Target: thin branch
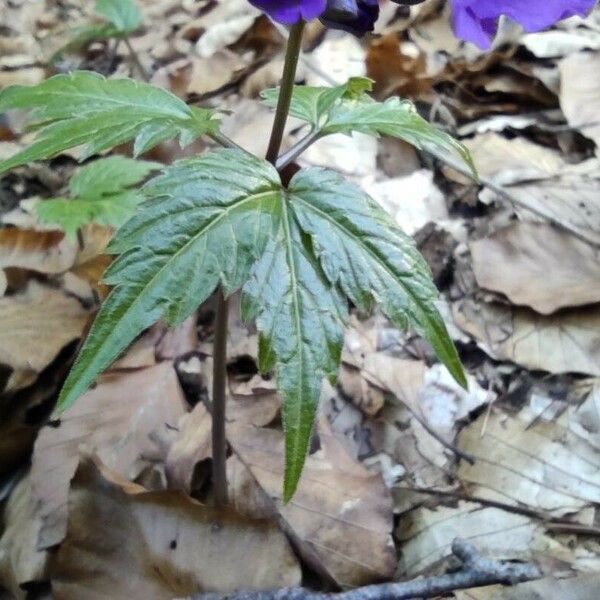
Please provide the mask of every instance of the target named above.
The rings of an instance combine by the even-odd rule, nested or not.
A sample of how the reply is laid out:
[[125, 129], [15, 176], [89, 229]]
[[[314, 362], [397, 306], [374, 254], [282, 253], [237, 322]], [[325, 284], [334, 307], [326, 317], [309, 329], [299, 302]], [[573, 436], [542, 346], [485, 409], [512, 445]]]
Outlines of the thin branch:
[[135, 66], [138, 71], [139, 75], [143, 78], [145, 82], [150, 82], [151, 78], [150, 75], [143, 65], [137, 53], [131, 44], [130, 39], [124, 36], [123, 41], [127, 48], [131, 59]]
[[535, 565], [491, 560], [481, 556], [471, 543], [457, 538], [452, 545], [452, 553], [462, 563], [460, 570], [443, 575], [415, 579], [409, 581], [368, 586], [340, 593], [320, 593], [301, 588], [290, 588], [266, 592], [256, 591], [245, 591], [226, 594], [202, 594], [190, 597], [184, 600], [406, 600], [418, 598], [431, 598], [458, 590], [497, 584], [509, 585], [541, 578], [541, 573]]
[[211, 139], [220, 145], [226, 148], [239, 150], [248, 153], [248, 151], [243, 148], [230, 138], [219, 131], [213, 133], [207, 134]]
[[274, 122], [266, 157], [266, 160], [274, 164], [277, 160], [283, 139], [294, 87], [297, 68], [302, 45], [302, 40], [305, 24], [305, 22], [301, 20], [291, 28], [287, 44], [285, 61], [281, 84], [279, 90], [279, 96], [275, 114]]
[[217, 293], [217, 309], [213, 356], [213, 383], [212, 406], [212, 468], [215, 505], [220, 507], [228, 505], [228, 495], [226, 471], [227, 445], [225, 426], [226, 428], [227, 366], [227, 342], [229, 305], [223, 291], [220, 287]]
[[284, 168], [294, 161], [310, 146], [321, 138], [321, 133], [317, 130], [313, 130], [299, 141], [287, 151], [278, 158], [275, 164], [276, 168], [280, 170]]

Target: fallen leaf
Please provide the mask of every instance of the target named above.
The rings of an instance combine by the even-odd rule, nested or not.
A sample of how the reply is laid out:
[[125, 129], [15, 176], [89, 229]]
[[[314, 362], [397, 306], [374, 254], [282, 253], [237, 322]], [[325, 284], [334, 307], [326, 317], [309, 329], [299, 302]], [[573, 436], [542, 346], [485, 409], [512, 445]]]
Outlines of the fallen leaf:
[[566, 311], [550, 316], [540, 315], [527, 308], [509, 307], [498, 304], [476, 303], [471, 300], [463, 300], [453, 305], [453, 316], [457, 325], [476, 340], [485, 352], [497, 360], [508, 360], [526, 368], [547, 371], [551, 373], [581, 373], [600, 376], [600, 309], [596, 306]]
[[17, 600], [25, 600], [27, 596], [27, 584], [44, 581], [46, 577], [46, 566], [48, 555], [45, 551], [37, 551], [37, 541], [41, 523], [37, 509], [37, 503], [32, 493], [30, 477], [25, 477], [17, 484], [10, 497], [4, 510], [3, 519], [6, 525], [0, 540], [0, 584], [9, 590]]
[[14, 371], [7, 385], [6, 391], [13, 391], [32, 382], [39, 373], [58, 355], [59, 351], [69, 343], [81, 336], [90, 315], [76, 299], [68, 297], [60, 291], [31, 280], [22, 294], [0, 297], [0, 363], [9, 366]]
[[69, 517], [67, 535], [49, 566], [55, 600], [80, 600], [88, 598], [163, 600], [210, 591], [225, 593], [240, 589], [268, 589], [298, 585], [301, 577], [299, 565], [284, 535], [273, 522], [251, 520], [236, 514], [230, 509], [217, 509], [205, 506], [178, 492], [149, 492], [139, 486], [133, 485], [89, 460], [83, 460], [76, 472], [69, 495]]
[[109, 373], [100, 377], [96, 387], [82, 396], [75, 405], [62, 414], [59, 424], [43, 428], [36, 442], [32, 459], [32, 479], [34, 491], [41, 504], [43, 524], [39, 542], [41, 548], [47, 548], [61, 542], [66, 530], [68, 485], [75, 472], [80, 452], [93, 452], [112, 469], [132, 480], [141, 473], [146, 463], [144, 458], [157, 450], [150, 435], [165, 427], [176, 425], [180, 416], [185, 412], [185, 401], [172, 365], [168, 361], [149, 368], [125, 373]]
[[177, 426], [178, 434], [169, 449], [165, 461], [165, 467], [169, 489], [175, 489], [191, 491], [195, 467], [200, 462], [212, 456], [212, 437], [211, 432], [212, 418], [203, 403], [198, 403], [191, 412], [186, 414], [181, 417]]
[[454, 592], [456, 600], [584, 600], [597, 600], [600, 583], [600, 576], [596, 573], [582, 574], [575, 577], [560, 578], [556, 577], [548, 577], [535, 581], [523, 583], [512, 586], [489, 586]]
[[541, 314], [551, 314], [562, 308], [578, 306], [600, 302], [600, 263], [598, 251], [567, 233], [547, 224], [518, 222], [497, 231], [487, 238], [471, 242], [470, 246], [475, 276], [479, 285], [486, 289], [505, 294], [514, 304], [529, 306]]
[[0, 268], [15, 267], [27, 269], [46, 274], [55, 274], [62, 273], [68, 270], [74, 265], [77, 254], [77, 245], [67, 240], [63, 232], [57, 231], [39, 231], [19, 229], [15, 227], [2, 227], [0, 231]]
[[600, 502], [600, 470], [597, 447], [570, 426], [567, 421], [559, 422], [540, 420], [531, 427], [523, 414], [513, 417], [493, 412], [489, 418], [483, 415], [464, 429], [459, 436], [459, 447], [476, 458], [474, 466], [462, 461], [458, 472], [459, 478], [470, 486], [473, 495], [517, 505], [526, 505], [559, 516], [579, 511], [588, 504]]
[[600, 53], [593, 53], [581, 52], [571, 54], [562, 60], [559, 65], [561, 79], [560, 98], [560, 105], [570, 126], [579, 129], [585, 137], [592, 139], [596, 143], [597, 153], [600, 157], [600, 81], [598, 77], [581, 76], [586, 73], [597, 73], [600, 69]]
[[[353, 587], [389, 578], [395, 569], [395, 551], [391, 536], [392, 518], [391, 496], [380, 475], [371, 473], [348, 455], [341, 443], [321, 423], [321, 450], [308, 457], [296, 494], [288, 504], [282, 503], [283, 477], [283, 434], [275, 430], [258, 428], [237, 423], [228, 423], [227, 435], [235, 453], [250, 471], [265, 495], [264, 503], [272, 505], [279, 515], [285, 529], [294, 541], [304, 559], [314, 568], [343, 587]], [[244, 511], [244, 497], [233, 493], [236, 505]]]
[[569, 560], [572, 555], [568, 548], [544, 534], [543, 527], [526, 516], [492, 507], [484, 507], [478, 504], [460, 501], [456, 507], [440, 506], [434, 509], [424, 507], [415, 509], [401, 517], [396, 533], [402, 543], [402, 554], [398, 571], [398, 576], [409, 578], [432, 571], [437, 571], [447, 564], [451, 553], [452, 541], [458, 537], [475, 542], [482, 554], [489, 558], [501, 560], [527, 560], [546, 558]]

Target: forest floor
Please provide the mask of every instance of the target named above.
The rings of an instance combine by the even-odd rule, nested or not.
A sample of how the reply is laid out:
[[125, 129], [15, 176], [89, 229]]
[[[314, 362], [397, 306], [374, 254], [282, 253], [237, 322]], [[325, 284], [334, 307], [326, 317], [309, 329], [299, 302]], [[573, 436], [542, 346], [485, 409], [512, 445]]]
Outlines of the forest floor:
[[[352, 314], [338, 385], [324, 388], [316, 439], [296, 496], [287, 506], [281, 500], [283, 453], [279, 398], [272, 379], [258, 374], [256, 331], [240, 322], [236, 297], [230, 319], [228, 461], [231, 509], [210, 509], [210, 416], [204, 402], [210, 389], [214, 308], [211, 300], [175, 331], [158, 324], [142, 336], [58, 422], [48, 422], [62, 382], [107, 288], [98, 281], [110, 259], [103, 253], [112, 231], [92, 225], [75, 241], [35, 220], [34, 204], [60, 196], [77, 165], [77, 151], [18, 169], [0, 179], [0, 479], [0, 584], [8, 598], [109, 599], [158, 599], [189, 596], [199, 591], [307, 585], [324, 591], [441, 573], [455, 564], [450, 545], [458, 537], [471, 541], [488, 558], [535, 563], [544, 576], [536, 582], [456, 591], [456, 600], [597, 600], [600, 575], [600, 9], [585, 20], [574, 18], [547, 32], [525, 35], [506, 22], [493, 52], [483, 53], [454, 39], [442, 1], [431, 0], [409, 11], [385, 2], [376, 34], [362, 40], [311, 23], [297, 80], [314, 85], [342, 84], [351, 76], [370, 76], [379, 100], [396, 94], [413, 100], [422, 115], [460, 139], [472, 151], [482, 182], [475, 183], [447, 159], [420, 153], [401, 141], [332, 135], [310, 148], [301, 163], [335, 168], [366, 189], [418, 243], [442, 293], [440, 305], [469, 375], [469, 392], [460, 389], [418, 336], [393, 328], [382, 315]], [[198, 105], [236, 111], [224, 117], [223, 131], [245, 148], [264, 155], [273, 112], [260, 102], [259, 91], [278, 84], [285, 35], [243, 0], [140, 0], [145, 26], [130, 41], [151, 81]], [[49, 61], [76, 25], [92, 18], [93, 2], [12, 0], [0, 3], [0, 85], [35, 84], [56, 73], [87, 68], [107, 75], [141, 77], [124, 44], [98, 42]], [[28, 142], [20, 113], [0, 116], [0, 160]], [[183, 150], [175, 143], [163, 144], [144, 157], [166, 164], [211, 146], [203, 140]], [[285, 147], [304, 135], [301, 123], [290, 120]]]

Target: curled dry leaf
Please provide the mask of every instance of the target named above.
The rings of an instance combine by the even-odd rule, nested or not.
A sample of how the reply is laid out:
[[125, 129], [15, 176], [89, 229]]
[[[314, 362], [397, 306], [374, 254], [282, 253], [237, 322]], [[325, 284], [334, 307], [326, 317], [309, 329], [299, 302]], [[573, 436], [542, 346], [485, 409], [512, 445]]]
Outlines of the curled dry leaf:
[[43, 524], [39, 542], [43, 549], [61, 542], [66, 530], [68, 488], [77, 466], [79, 453], [84, 450], [96, 454], [112, 469], [129, 479], [137, 477], [145, 466], [144, 456], [156, 451], [151, 435], [166, 427], [176, 425], [180, 416], [185, 412], [185, 401], [175, 371], [168, 361], [149, 368], [125, 373], [109, 373], [100, 377], [96, 387], [82, 396], [75, 405], [63, 413], [57, 426], [48, 426], [41, 431], [35, 445], [32, 461], [32, 481], [35, 494], [40, 502]]
[[600, 149], [600, 78], [593, 76], [582, 76], [582, 73], [597, 73], [600, 69], [600, 53], [593, 53], [581, 52], [572, 54], [562, 60], [559, 65], [561, 79], [560, 98], [560, 104], [569, 124], [573, 127], [580, 129], [583, 135], [593, 140]]
[[541, 420], [528, 428], [530, 422], [523, 413], [516, 417], [492, 413], [487, 420], [485, 414], [465, 428], [459, 436], [459, 447], [476, 457], [475, 465], [461, 463], [458, 474], [462, 481], [469, 484], [474, 495], [517, 505], [524, 505], [560, 516], [577, 512], [589, 504], [600, 502], [600, 468], [598, 458], [598, 447], [592, 443], [583, 430], [576, 430], [566, 415], [557, 422]]
[[202, 461], [212, 456], [212, 438], [211, 433], [212, 417], [204, 405], [200, 401], [191, 412], [184, 415], [180, 418], [177, 428], [179, 433], [168, 449], [165, 464], [166, 475], [170, 489], [180, 489], [189, 492], [191, 488], [195, 466]]
[[2, 227], [0, 231], [0, 268], [15, 267], [27, 269], [46, 274], [55, 274], [62, 273], [68, 270], [74, 265], [77, 254], [77, 244], [67, 240], [63, 232], [57, 231], [39, 231], [20, 229], [13, 227]]
[[25, 386], [34, 381], [37, 376], [58, 354], [62, 348], [82, 335], [90, 315], [76, 299], [68, 297], [60, 291], [31, 280], [22, 294], [0, 297], [0, 363], [8, 366], [13, 369], [13, 373], [7, 385], [8, 392]]
[[[297, 492], [287, 505], [282, 503], [283, 457], [283, 434], [275, 430], [258, 428], [238, 423], [229, 423], [227, 435], [235, 453], [248, 469], [263, 492], [262, 510], [276, 512], [284, 528], [297, 546], [303, 557], [313, 568], [342, 586], [359, 586], [375, 581], [389, 579], [396, 565], [395, 550], [391, 536], [392, 522], [392, 509], [391, 496], [380, 475], [372, 473], [349, 456], [343, 446], [332, 434], [325, 422], [321, 419], [320, 428], [321, 450], [308, 457]], [[233, 502], [244, 512], [256, 508], [256, 494], [249, 494], [247, 490], [248, 481], [235, 477], [233, 482], [245, 481], [241, 489], [232, 489]]]
[[495, 304], [478, 303], [468, 299], [453, 305], [453, 316], [456, 323], [461, 329], [471, 335], [492, 358], [511, 361], [525, 368], [547, 371], [553, 373], [581, 373], [600, 376], [600, 309], [596, 306], [566, 311], [550, 316], [540, 315], [527, 308], [516, 308]]
[[489, 586], [461, 591], [455, 593], [456, 600], [538, 600], [542, 599], [549, 600], [597, 600], [600, 583], [600, 576], [596, 573], [578, 575], [577, 577], [569, 577], [562, 579], [558, 576], [545, 578], [535, 581], [520, 584], [513, 586]]
[[299, 565], [284, 535], [273, 522], [252, 520], [234, 513], [231, 509], [216, 509], [202, 505], [181, 493], [172, 491], [150, 492], [123, 479], [98, 463], [84, 458], [75, 474], [69, 496], [69, 517], [67, 534], [50, 566], [54, 599], [59, 600], [81, 600], [85, 598], [164, 600], [211, 591], [224, 593], [239, 589], [268, 589], [299, 585], [301, 574]]
[[474, 274], [480, 287], [505, 294], [513, 303], [528, 306], [543, 314], [550, 314], [562, 308], [571, 307], [600, 302], [600, 263], [598, 251], [569, 234], [547, 224], [519, 222], [499, 230], [487, 238], [470, 243]]
[[37, 543], [41, 522], [37, 509], [37, 503], [32, 493], [30, 477], [26, 477], [17, 484], [10, 497], [4, 510], [3, 519], [6, 524], [5, 528], [0, 539], [0, 586], [5, 588], [18, 600], [25, 600], [27, 595], [24, 584], [43, 581], [45, 577], [46, 564], [48, 556], [46, 552], [37, 550]]
[[482, 553], [494, 559], [537, 561], [556, 567], [561, 561], [563, 567], [574, 561], [574, 556], [571, 549], [546, 535], [541, 524], [526, 516], [469, 502], [459, 502], [456, 507], [439, 506], [434, 509], [422, 507], [413, 510], [402, 516], [396, 532], [402, 543], [402, 554], [399, 567], [398, 575], [402, 577], [411, 577], [447, 566], [453, 540], [458, 537], [476, 542]]

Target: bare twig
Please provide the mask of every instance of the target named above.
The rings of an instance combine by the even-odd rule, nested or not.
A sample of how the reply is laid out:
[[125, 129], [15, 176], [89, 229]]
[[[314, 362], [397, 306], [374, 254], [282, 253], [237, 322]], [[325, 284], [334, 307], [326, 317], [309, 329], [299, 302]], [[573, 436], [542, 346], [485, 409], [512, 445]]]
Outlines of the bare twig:
[[139, 74], [145, 82], [150, 82], [151, 78], [150, 75], [143, 65], [140, 59], [138, 54], [133, 47], [128, 37], [124, 37], [123, 41], [127, 48], [129, 53], [130, 58], [132, 61]]
[[228, 493], [226, 471], [227, 443], [225, 429], [226, 422], [227, 372], [227, 344], [229, 304], [223, 290], [219, 288], [217, 295], [217, 301], [218, 305], [216, 319], [213, 358], [213, 387], [212, 410], [212, 455], [213, 483], [216, 506], [221, 507], [228, 505]]
[[289, 588], [265, 592], [249, 591], [235, 592], [228, 594], [202, 594], [191, 597], [184, 600], [406, 600], [420, 598], [430, 598], [457, 590], [496, 584], [513, 584], [540, 578], [541, 574], [538, 568], [531, 564], [521, 564], [491, 560], [481, 556], [471, 543], [457, 538], [452, 544], [452, 552], [463, 564], [458, 571], [438, 576], [414, 579], [409, 581], [368, 586], [345, 592], [332, 594], [315, 592], [302, 588]]

